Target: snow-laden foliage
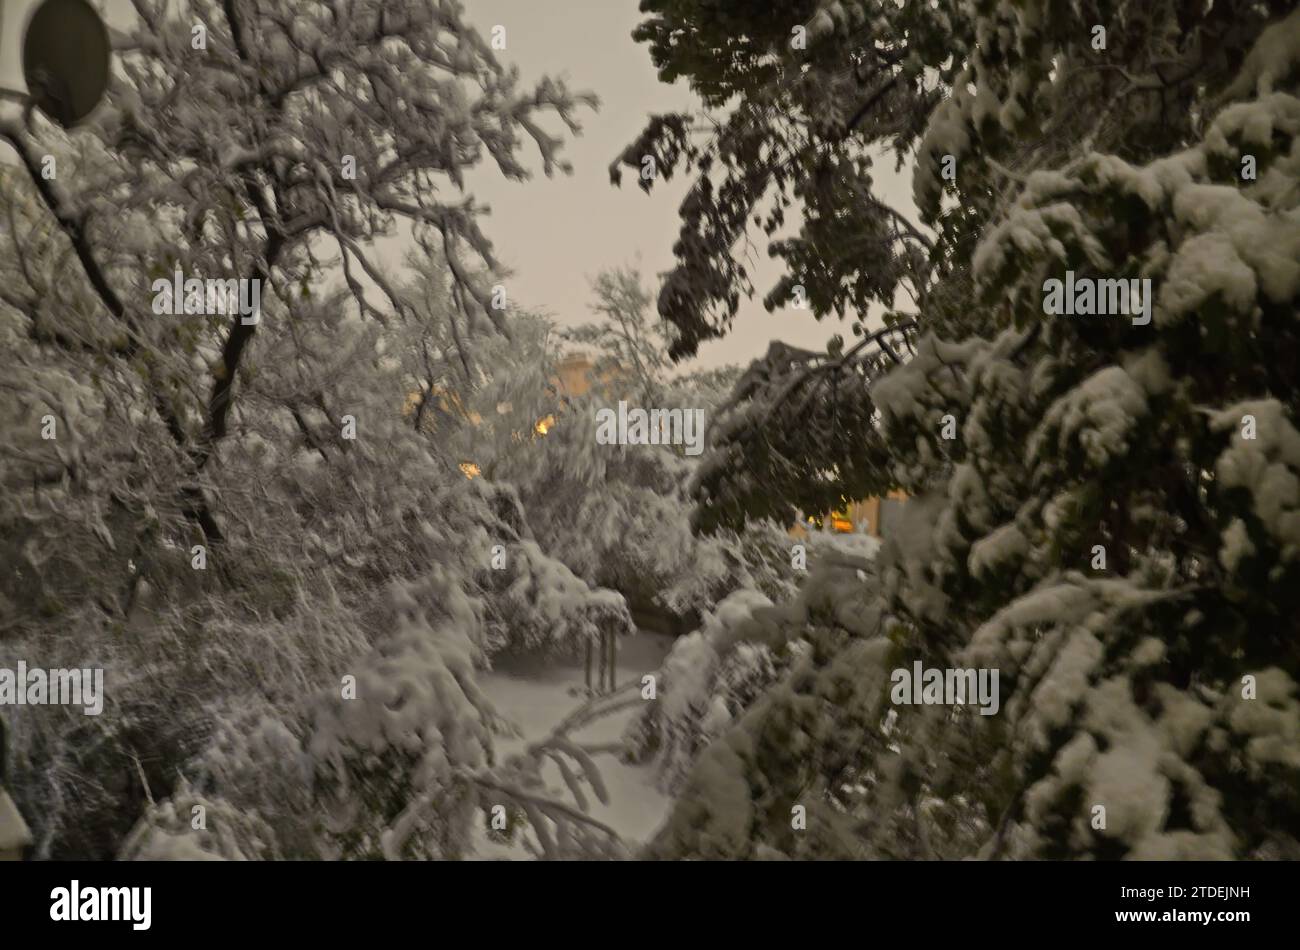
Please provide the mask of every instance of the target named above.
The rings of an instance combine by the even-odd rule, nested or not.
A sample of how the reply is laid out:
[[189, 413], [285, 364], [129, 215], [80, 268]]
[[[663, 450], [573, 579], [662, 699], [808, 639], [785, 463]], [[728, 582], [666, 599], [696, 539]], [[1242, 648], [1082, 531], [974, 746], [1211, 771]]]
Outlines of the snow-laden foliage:
[[273, 831], [255, 816], [241, 812], [220, 800], [211, 800], [193, 793], [182, 783], [181, 787], [168, 799], [149, 808], [123, 844], [118, 858], [122, 860], [272, 860], [278, 857], [275, 850]]
[[[593, 589], [535, 542], [514, 492], [493, 482], [465, 480], [452, 447], [431, 434], [410, 397], [452, 385], [465, 396], [486, 383], [472, 347], [511, 328], [489, 291], [499, 272], [465, 176], [484, 162], [511, 180], [527, 178], [527, 141], [546, 173], [566, 168], [547, 114], [575, 132], [574, 109], [595, 101], [547, 78], [526, 89], [451, 1], [314, 5], [234, 1], [171, 10], [144, 2], [127, 32], [115, 34], [115, 78], [107, 101], [89, 125], [65, 134], [36, 115], [0, 122], [22, 165], [0, 172], [0, 356], [5, 366], [0, 505], [0, 665], [104, 669], [106, 706], [98, 717], [53, 706], [23, 706], [10, 716], [10, 786], [37, 834], [37, 856], [393, 857], [465, 854], [476, 813], [526, 795], [546, 837], [610, 854], [609, 833], [573, 830], [587, 818], [493, 758], [493, 737], [511, 728], [493, 712], [474, 680], [498, 650], [574, 649], [598, 633], [631, 625], [618, 594]], [[261, 315], [157, 313], [153, 281], [187, 277], [261, 280]], [[377, 268], [371, 244], [407, 226], [425, 256], [409, 281]], [[193, 806], [207, 808], [207, 829], [191, 825]], [[54, 178], [41, 174], [44, 154], [58, 163]], [[507, 549], [504, 571], [492, 567], [496, 548]]]
[[628, 734], [629, 754], [636, 760], [656, 756], [659, 783], [666, 789], [675, 790], [702, 747], [725, 730], [735, 716], [776, 675], [772, 652], [762, 645], [742, 643], [730, 650], [734, 628], [751, 616], [756, 608], [772, 605], [760, 592], [744, 588], [730, 594], [713, 610], [706, 615], [702, 628], [678, 639], [656, 678], [657, 702], [650, 704], [631, 726]]
[[843, 353], [817, 354], [778, 341], [738, 379], [728, 399], [720, 406], [710, 433], [711, 450], [693, 472], [689, 491], [695, 503], [693, 527], [704, 532], [743, 529], [747, 521], [765, 518], [786, 526], [795, 522], [798, 511], [822, 513], [840, 508], [848, 501], [883, 493], [888, 483], [880, 476], [889, 455], [871, 426], [877, 410], [866, 383], [911, 350], [909, 327], [875, 333]]
[[[813, 391], [828, 416], [838, 401], [876, 413], [847, 454], [869, 484], [905, 490], [910, 497], [867, 579], [847, 576], [825, 605], [864, 602], [855, 620], [797, 613], [781, 623], [784, 640], [806, 636], [812, 647], [698, 755], [672, 816], [648, 851], [654, 856], [772, 856], [1186, 858], [1293, 857], [1300, 853], [1300, 707], [1294, 518], [1297, 484], [1296, 316], [1300, 298], [1299, 14], [1284, 4], [1215, 4], [1194, 10], [1128, 3], [1102, 15], [1075, 4], [935, 4], [936, 11], [970, 13], [970, 45], [954, 48], [953, 79], [916, 155], [915, 191], [943, 262], [913, 316], [921, 331], [900, 365], [867, 364], [862, 394]], [[767, 499], [749, 477], [749, 452], [764, 467], [758, 424], [806, 388], [771, 359], [755, 368], [733, 411], [743, 415], [723, 444], [735, 457], [706, 459], [699, 524], [731, 523], [781, 504], [783, 484]], [[921, 661], [926, 667], [999, 670], [1001, 709], [986, 717], [967, 706], [892, 704], [890, 671]], [[1045, 312], [1047, 279], [1151, 280], [1151, 322], [1138, 313], [1068, 316]], [[810, 467], [826, 447], [798, 432], [779, 434], [781, 454]], [[871, 15], [847, 21], [852, 38], [886, 40]], [[791, 822], [797, 805], [806, 809], [806, 831]], [[1105, 50], [1094, 45], [1096, 24], [1107, 29]], [[844, 59], [832, 44], [823, 71]], [[955, 157], [956, 176], [943, 175], [944, 157]]]
[[[699, 752], [733, 723], [763, 691], [783, 676], [807, 644], [801, 631], [786, 630], [774, 638], [772, 618], [785, 616], [759, 586], [752, 584], [738, 587], [705, 612], [698, 629], [677, 639], [655, 678], [656, 702], [647, 704], [628, 727], [625, 739], [627, 757], [633, 761], [654, 761], [658, 786], [672, 793], [678, 792]], [[801, 538], [811, 575], [820, 578], [826, 569], [821, 564], [864, 570], [878, 548], [877, 540], [868, 536], [816, 532]], [[797, 586], [788, 579], [778, 599], [794, 598]]]
[[[478, 465], [485, 476], [514, 485], [538, 543], [590, 584], [621, 591], [635, 608], [690, 624], [734, 589], [754, 588], [774, 597], [793, 592], [789, 569], [789, 540], [782, 526], [763, 524], [719, 537], [697, 538], [690, 531], [687, 491], [698, 462], [675, 445], [615, 446], [598, 444], [596, 412], [624, 400], [634, 407], [703, 411], [707, 434], [713, 435], [716, 415], [733, 373], [727, 370], [673, 377], [667, 373], [670, 332], [649, 313], [650, 298], [634, 270], [604, 271], [594, 282], [596, 322], [557, 335], [542, 321], [523, 322], [510, 342], [494, 341], [484, 350], [498, 369], [463, 408], [477, 422], [457, 428], [457, 451]], [[588, 359], [590, 389], [582, 394], [557, 387], [555, 347], [562, 345]]]
[[492, 613], [489, 629], [490, 644], [498, 650], [576, 653], [577, 646], [596, 642], [603, 633], [622, 635], [632, 632], [632, 623], [623, 595], [611, 589], [593, 589], [559, 560], [547, 554], [530, 538], [513, 545], [509, 567], [486, 575]]

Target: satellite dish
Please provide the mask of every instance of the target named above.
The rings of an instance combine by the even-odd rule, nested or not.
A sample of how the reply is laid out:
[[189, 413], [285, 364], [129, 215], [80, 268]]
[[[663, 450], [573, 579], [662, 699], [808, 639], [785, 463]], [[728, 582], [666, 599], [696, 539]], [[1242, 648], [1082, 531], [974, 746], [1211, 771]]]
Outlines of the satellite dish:
[[28, 23], [23, 43], [23, 72], [29, 94], [37, 107], [59, 125], [69, 128], [86, 118], [100, 102], [108, 86], [110, 45], [106, 27], [97, 13], [86, 0], [45, 0], [32, 15]]

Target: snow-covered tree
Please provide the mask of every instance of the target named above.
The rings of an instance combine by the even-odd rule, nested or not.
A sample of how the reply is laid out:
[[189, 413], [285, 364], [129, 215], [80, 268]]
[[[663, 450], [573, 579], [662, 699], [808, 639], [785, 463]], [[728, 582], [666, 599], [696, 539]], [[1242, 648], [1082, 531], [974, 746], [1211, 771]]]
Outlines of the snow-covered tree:
[[[517, 71], [504, 66], [454, 2], [411, 0], [397, 4], [198, 3], [180, 13], [141, 3], [136, 28], [114, 38], [117, 69], [108, 102], [88, 127], [65, 140], [44, 123], [31, 130], [6, 120], [0, 132], [15, 148], [44, 204], [58, 223], [89, 286], [82, 323], [106, 328], [95, 350], [115, 370], [135, 380], [139, 395], [175, 443], [185, 509], [212, 543], [225, 537], [201, 478], [230, 430], [239, 379], [257, 340], [290, 336], [295, 325], [320, 313], [299, 301], [326, 264], [320, 253], [335, 250], [347, 285], [365, 317], [401, 316], [409, 305], [368, 257], [367, 244], [405, 220], [418, 238], [444, 255], [459, 303], [482, 322], [504, 328], [504, 318], [474, 264], [491, 271], [497, 264], [465, 181], [466, 171], [487, 159], [512, 180], [528, 177], [519, 153], [524, 136], [536, 146], [546, 173], [568, 169], [558, 152], [560, 141], [540, 124], [548, 111], [576, 130], [575, 109], [595, 101], [547, 78], [531, 89], [521, 89]], [[156, 319], [151, 284], [178, 269], [188, 276], [265, 281], [263, 318]], [[42, 176], [40, 155], [78, 149], [80, 161], [50, 179]], [[362, 273], [378, 286], [382, 304], [360, 283]], [[200, 49], [191, 42], [198, 26], [207, 38]]]
[[[0, 174], [0, 358], [6, 367], [1, 464], [4, 574], [0, 657], [52, 667], [104, 667], [109, 688], [105, 714], [82, 719], [28, 706], [12, 720], [14, 791], [37, 829], [39, 856], [112, 856], [143, 813], [124, 854], [213, 852], [225, 857], [463, 854], [474, 809], [514, 794], [528, 794], [548, 840], [583, 814], [522, 785], [492, 757], [493, 734], [508, 729], [477, 690], [473, 673], [509, 643], [589, 634], [595, 623], [629, 624], [618, 595], [594, 591], [532, 542], [509, 489], [464, 478], [453, 450], [402, 411], [412, 393], [465, 367], [474, 341], [510, 332], [490, 289], [499, 269], [465, 176], [482, 163], [517, 181], [528, 177], [527, 141], [547, 174], [566, 169], [549, 116], [576, 132], [575, 110], [595, 100], [547, 78], [527, 89], [451, 2], [137, 4], [135, 25], [114, 37], [114, 77], [107, 101], [90, 123], [66, 134], [36, 114], [0, 120], [20, 163]], [[260, 281], [260, 313], [172, 313], [153, 286], [182, 277]], [[406, 281], [377, 267], [371, 244], [404, 228], [438, 264]], [[193, 804], [208, 805], [209, 835], [170, 848]], [[514, 574], [492, 569], [494, 546], [514, 548]], [[593, 848], [614, 847], [600, 830]]]
[[[756, 231], [767, 241], [768, 255], [782, 259], [787, 270], [764, 296], [765, 306], [809, 307], [815, 315], [864, 313], [872, 302], [891, 308], [900, 293], [923, 299], [943, 262], [934, 262], [934, 240], [874, 192], [872, 170], [887, 148], [903, 154], [915, 144], [942, 85], [951, 82], [970, 33], [968, 15], [956, 4], [783, 0], [758, 6], [648, 0], [641, 7], [648, 16], [633, 35], [646, 44], [663, 82], [685, 77], [703, 102], [703, 114], [657, 114], [610, 167], [615, 184], [628, 168], [646, 192], [678, 173], [695, 176], [681, 207], [682, 226], [674, 251], [677, 262], [658, 292], [659, 314], [676, 327], [673, 358], [693, 355], [700, 343], [726, 333], [743, 297], [755, 292], [747, 261]], [[783, 234], [788, 214], [798, 232]]]
[[612, 381], [625, 396], [640, 399], [645, 406], [657, 406], [671, 367], [668, 353], [672, 340], [671, 325], [650, 313], [651, 297], [638, 271], [629, 267], [601, 271], [593, 282], [592, 289], [596, 298], [593, 310], [599, 317], [597, 321], [564, 331], [564, 338], [579, 348], [591, 351], [595, 356], [590, 373], [595, 382]]
[[[700, 479], [701, 525], [732, 521], [779, 506], [747, 482], [757, 428], [795, 394], [834, 411], [843, 399], [859, 438], [834, 479], [905, 490], [911, 496], [871, 572], [842, 572], [828, 595], [806, 586], [778, 635], [809, 644], [799, 661], [698, 755], [676, 809], [650, 850], [655, 855], [759, 856], [763, 855], [1202, 858], [1296, 857], [1300, 807], [1300, 697], [1291, 512], [1300, 478], [1292, 356], [1300, 288], [1300, 97], [1300, 16], [1287, 4], [1217, 3], [1194, 9], [1138, 3], [1093, 7], [926, 4], [935, 19], [971, 18], [955, 35], [941, 100], [929, 113], [915, 156], [915, 196], [936, 241], [932, 285], [918, 301], [915, 334], [898, 359], [868, 347], [856, 391], [809, 386], [837, 354], [792, 367], [769, 358], [737, 395], [736, 424]], [[969, 707], [892, 705], [889, 671], [921, 661], [930, 668], [997, 668], [1001, 677], [1001, 711], [982, 717]], [[1070, 272], [1089, 280], [1151, 280], [1149, 324], [1141, 311], [1061, 317], [1044, 306], [1049, 281]], [[804, 12], [868, 47], [885, 43], [892, 4], [834, 2]], [[781, 453], [809, 466], [822, 447], [799, 433], [782, 436]], [[849, 65], [838, 42], [808, 47], [826, 72]], [[791, 808], [806, 808], [806, 829], [792, 826]], [[969, 288], [975, 295], [960, 313], [953, 305]], [[857, 614], [834, 611], [859, 597]]]
[[[595, 322], [554, 334], [543, 328], [521, 331], [515, 342], [491, 344], [501, 371], [493, 375], [499, 382], [484, 388], [474, 408], [484, 419], [474, 430], [496, 432], [480, 464], [485, 473], [515, 486], [539, 542], [590, 583], [622, 591], [635, 607], [689, 625], [730, 591], [754, 586], [773, 596], [793, 589], [779, 563], [789, 559], [783, 531], [767, 524], [727, 538], [694, 538], [690, 531], [686, 490], [697, 461], [672, 444], [629, 446], [601, 445], [596, 438], [596, 412], [624, 400], [636, 406], [703, 411], [707, 427], [724, 395], [732, 371], [672, 376], [669, 371], [670, 330], [650, 313], [651, 296], [635, 270], [624, 268], [603, 272], [593, 281]], [[574, 346], [590, 360], [590, 390], [580, 395], [556, 388], [557, 346]], [[534, 418], [547, 420], [544, 434], [528, 430]], [[512, 407], [500, 414], [492, 406]]]

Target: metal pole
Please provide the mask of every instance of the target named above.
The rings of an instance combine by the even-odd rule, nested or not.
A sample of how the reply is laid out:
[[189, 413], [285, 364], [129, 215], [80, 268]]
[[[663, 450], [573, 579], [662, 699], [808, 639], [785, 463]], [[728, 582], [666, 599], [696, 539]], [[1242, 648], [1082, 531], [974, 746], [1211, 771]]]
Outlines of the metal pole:
[[612, 630], [608, 633], [609, 639], [609, 687], [611, 693], [616, 689], [616, 667], [617, 645], [617, 632]]
[[585, 652], [585, 683], [589, 696], [592, 692], [592, 674], [593, 646], [591, 638], [587, 638]]
[[607, 648], [606, 637], [603, 630], [600, 635], [599, 646], [599, 653], [597, 669], [598, 693], [603, 693], [605, 689], [606, 670], [607, 660]]

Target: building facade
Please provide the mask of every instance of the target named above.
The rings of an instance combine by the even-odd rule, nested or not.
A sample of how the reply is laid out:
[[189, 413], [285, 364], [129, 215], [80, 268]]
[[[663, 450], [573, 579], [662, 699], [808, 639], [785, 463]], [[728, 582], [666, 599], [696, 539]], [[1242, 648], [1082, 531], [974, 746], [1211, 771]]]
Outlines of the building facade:
[[871, 497], [850, 502], [843, 508], [818, 516], [801, 515], [799, 520], [790, 529], [791, 534], [799, 537], [806, 536], [809, 529], [826, 529], [839, 533], [864, 533], [880, 539], [886, 536], [896, 522], [907, 495], [900, 491], [894, 491], [883, 497]]

